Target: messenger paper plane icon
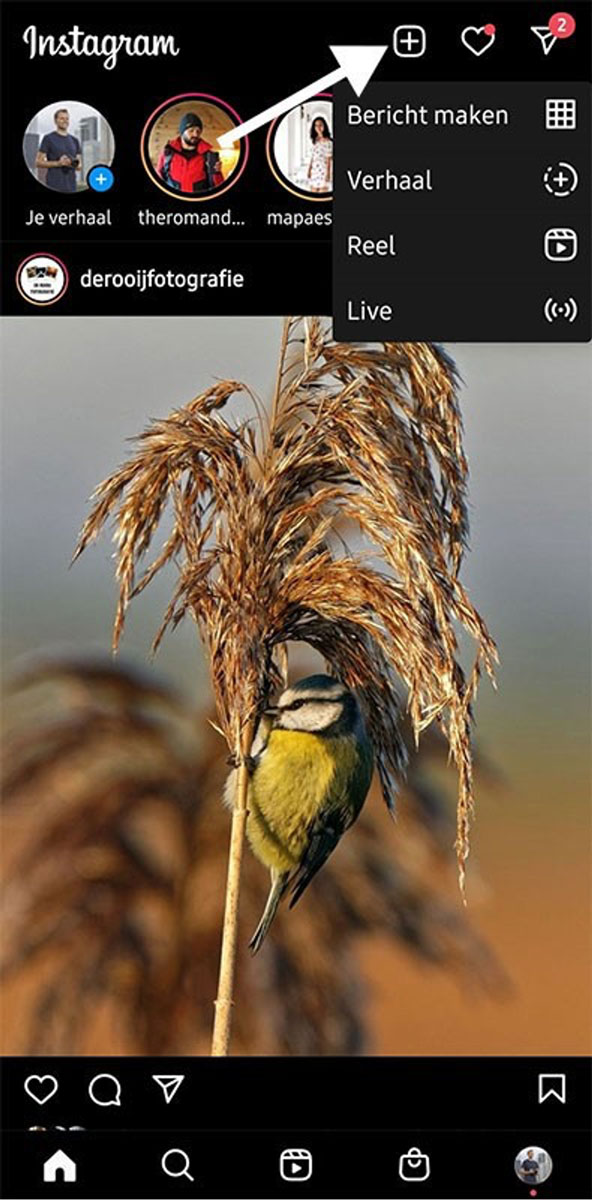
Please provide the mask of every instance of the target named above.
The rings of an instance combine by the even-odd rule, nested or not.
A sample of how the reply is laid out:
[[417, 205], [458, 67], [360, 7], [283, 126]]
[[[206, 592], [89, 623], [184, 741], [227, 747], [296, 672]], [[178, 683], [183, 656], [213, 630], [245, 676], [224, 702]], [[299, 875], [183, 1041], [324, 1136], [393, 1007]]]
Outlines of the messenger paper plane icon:
[[169, 1104], [178, 1090], [185, 1077], [184, 1075], [153, 1075], [152, 1078], [162, 1089], [166, 1103]]
[[562, 1104], [566, 1103], [566, 1074], [550, 1074], [546, 1073], [538, 1075], [538, 1100], [540, 1105], [550, 1098], [554, 1098]]

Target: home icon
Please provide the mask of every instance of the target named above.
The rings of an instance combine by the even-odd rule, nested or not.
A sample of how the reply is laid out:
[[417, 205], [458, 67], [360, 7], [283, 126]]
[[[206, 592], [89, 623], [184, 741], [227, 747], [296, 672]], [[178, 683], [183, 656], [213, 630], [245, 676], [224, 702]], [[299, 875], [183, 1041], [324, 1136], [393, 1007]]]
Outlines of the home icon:
[[62, 1150], [58, 1150], [43, 1164], [43, 1178], [45, 1182], [57, 1182], [59, 1174], [63, 1182], [75, 1182], [77, 1175], [77, 1167], [75, 1162], [67, 1155]]

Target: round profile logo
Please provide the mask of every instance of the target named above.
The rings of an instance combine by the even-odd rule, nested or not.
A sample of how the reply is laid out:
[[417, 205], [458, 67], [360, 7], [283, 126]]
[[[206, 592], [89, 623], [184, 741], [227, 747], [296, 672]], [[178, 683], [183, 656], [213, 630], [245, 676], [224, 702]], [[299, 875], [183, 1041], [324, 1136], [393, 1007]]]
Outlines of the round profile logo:
[[55, 256], [49, 253], [38, 253], [28, 257], [21, 262], [17, 270], [16, 277], [17, 288], [24, 299], [33, 304], [40, 306], [48, 306], [59, 300], [67, 290], [69, 279], [68, 271], [64, 263]]
[[236, 183], [244, 170], [249, 152], [248, 137], [223, 148], [218, 144], [218, 137], [229, 133], [241, 123], [241, 119], [232, 107], [219, 98], [203, 93], [186, 93], [168, 99], [153, 112], [146, 123], [141, 138], [141, 156], [144, 167], [151, 181], [164, 192], [186, 201], [204, 201], [220, 196]]

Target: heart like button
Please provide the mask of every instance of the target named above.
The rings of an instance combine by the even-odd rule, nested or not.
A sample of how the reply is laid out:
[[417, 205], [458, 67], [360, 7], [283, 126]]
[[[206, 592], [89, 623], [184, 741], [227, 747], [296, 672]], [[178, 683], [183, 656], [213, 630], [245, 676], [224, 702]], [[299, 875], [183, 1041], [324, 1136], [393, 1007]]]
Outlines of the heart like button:
[[58, 1081], [53, 1075], [31, 1075], [25, 1080], [24, 1087], [26, 1093], [38, 1104], [43, 1105], [55, 1095], [58, 1089]]
[[490, 49], [495, 42], [496, 30], [493, 24], [489, 23], [481, 27], [468, 26], [461, 32], [461, 40], [467, 49], [476, 56], [480, 56]]

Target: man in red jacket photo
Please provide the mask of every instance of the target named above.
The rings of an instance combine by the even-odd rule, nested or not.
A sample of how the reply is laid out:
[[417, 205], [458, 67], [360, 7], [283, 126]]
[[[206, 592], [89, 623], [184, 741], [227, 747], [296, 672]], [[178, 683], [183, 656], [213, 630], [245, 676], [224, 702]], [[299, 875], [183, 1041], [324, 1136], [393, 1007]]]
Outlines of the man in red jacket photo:
[[218, 154], [209, 143], [202, 138], [203, 122], [197, 114], [189, 112], [182, 116], [179, 126], [179, 136], [167, 142], [158, 159], [157, 173], [166, 185], [172, 190], [190, 194], [209, 192], [220, 186], [224, 181]]

